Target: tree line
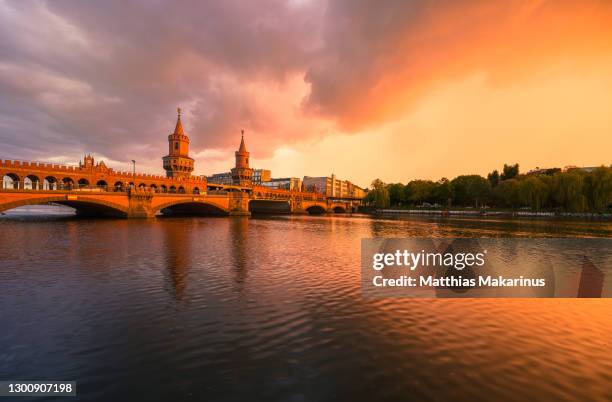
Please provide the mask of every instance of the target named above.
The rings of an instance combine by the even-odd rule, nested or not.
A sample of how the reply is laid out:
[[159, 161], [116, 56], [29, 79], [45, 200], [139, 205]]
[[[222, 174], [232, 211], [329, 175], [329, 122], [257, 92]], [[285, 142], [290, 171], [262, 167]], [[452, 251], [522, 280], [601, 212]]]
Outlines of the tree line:
[[520, 174], [519, 164], [509, 165], [505, 164], [501, 172], [495, 170], [488, 174], [486, 178], [479, 175], [461, 175], [451, 180], [444, 178], [437, 181], [425, 180], [412, 180], [406, 184], [398, 183], [385, 183], [378, 179], [374, 180], [364, 200], [366, 204], [377, 208], [400, 207], [440, 207], [507, 208], [511, 209], [528, 208], [534, 211], [549, 210], [568, 212], [603, 212], [612, 210], [612, 166], [608, 167], [603, 166], [590, 170], [576, 168], [563, 171], [557, 168], [545, 170], [534, 174]]

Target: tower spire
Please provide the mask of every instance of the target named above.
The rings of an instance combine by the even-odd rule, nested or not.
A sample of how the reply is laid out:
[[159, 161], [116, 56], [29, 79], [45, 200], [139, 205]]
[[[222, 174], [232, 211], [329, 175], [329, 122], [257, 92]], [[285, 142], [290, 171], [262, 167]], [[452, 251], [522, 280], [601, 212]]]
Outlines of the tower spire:
[[235, 153], [236, 162], [235, 167], [231, 169], [232, 179], [234, 185], [243, 186], [251, 186], [252, 182], [253, 170], [249, 166], [249, 152], [247, 151], [244, 139], [244, 130], [241, 130], [241, 140], [239, 148]]
[[178, 118], [177, 116], [177, 122], [175, 127], [174, 134], [180, 135], [184, 135], [184, 132], [181, 120], [182, 109], [179, 106], [177, 109]]
[[247, 151], [244, 140], [244, 130], [241, 130], [241, 142], [239, 148], [239, 153], [246, 153]]
[[189, 177], [194, 168], [194, 162], [193, 158], [189, 157], [189, 138], [184, 132], [181, 119], [182, 111], [179, 106], [177, 109], [177, 119], [175, 128], [173, 133], [168, 136], [168, 142], [169, 150], [167, 155], [162, 158], [164, 170], [166, 170], [167, 177]]

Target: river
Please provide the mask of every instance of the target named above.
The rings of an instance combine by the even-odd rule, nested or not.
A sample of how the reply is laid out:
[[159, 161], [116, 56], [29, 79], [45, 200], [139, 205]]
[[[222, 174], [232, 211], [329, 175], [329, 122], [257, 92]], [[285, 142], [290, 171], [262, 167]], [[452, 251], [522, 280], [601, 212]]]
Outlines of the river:
[[90, 220], [58, 215], [40, 216], [14, 214], [0, 217], [0, 379], [38, 379], [77, 380], [77, 401], [148, 400], [173, 401], [196, 400], [219, 401], [251, 400], [272, 401], [382, 401], [386, 400], [601, 401], [612, 399], [612, 299], [370, 299], [362, 297], [360, 285], [360, 239], [364, 237], [561, 237], [582, 236], [612, 237], [612, 222], [408, 217], [402, 220], [373, 219], [367, 216], [290, 216], [239, 218], [161, 218], [145, 220]]

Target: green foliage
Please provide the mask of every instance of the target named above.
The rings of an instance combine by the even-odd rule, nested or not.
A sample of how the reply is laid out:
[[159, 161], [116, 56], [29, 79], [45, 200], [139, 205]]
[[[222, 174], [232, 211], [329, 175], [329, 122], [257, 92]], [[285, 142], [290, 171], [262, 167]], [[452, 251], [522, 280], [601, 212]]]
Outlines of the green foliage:
[[387, 188], [389, 195], [390, 205], [396, 206], [400, 206], [404, 204], [406, 200], [405, 197], [405, 186], [400, 183], [396, 183], [390, 184]]
[[519, 164], [510, 165], [504, 164], [503, 171], [500, 177], [502, 181], [503, 180], [507, 180], [512, 179], [518, 176], [519, 174]]
[[436, 184], [436, 186], [433, 191], [433, 199], [434, 203], [437, 203], [441, 205], [448, 205], [452, 200], [452, 188], [450, 182], [447, 178], [441, 178]]
[[406, 197], [408, 201], [415, 205], [419, 205], [425, 202], [431, 203], [433, 200], [433, 196], [436, 185], [434, 182], [427, 180], [413, 180], [406, 185]]
[[463, 206], [469, 206], [473, 205], [477, 207], [485, 202], [489, 198], [491, 190], [491, 186], [488, 180], [478, 175], [463, 175], [457, 177], [450, 182], [454, 203]]
[[488, 174], [487, 178], [491, 185], [493, 187], [497, 186], [499, 182], [500, 178], [499, 172], [496, 170], [494, 170], [494, 171]]
[[372, 189], [368, 194], [368, 195], [372, 194], [372, 202], [376, 208], [384, 208], [388, 207], [390, 203], [389, 192], [386, 184], [379, 179], [376, 179], [371, 183]]
[[530, 206], [533, 210], [538, 211], [542, 208], [547, 199], [550, 189], [549, 183], [545, 180], [537, 176], [530, 176], [518, 182], [518, 198], [522, 205]]
[[412, 180], [405, 186], [399, 183], [386, 185], [379, 180], [372, 183], [373, 189], [368, 196], [372, 204], [388, 206], [390, 201], [392, 205], [406, 205], [419, 206], [425, 203], [444, 205], [469, 206], [481, 207], [486, 204], [493, 207], [504, 208], [529, 208], [535, 211], [544, 210], [554, 210], [570, 212], [597, 212], [610, 211], [612, 207], [612, 167], [600, 167], [590, 171], [575, 169], [563, 172], [558, 169], [549, 169], [541, 175], [519, 175], [519, 165], [505, 165], [503, 173], [496, 180], [496, 171], [490, 173], [486, 179], [478, 175], [469, 175], [459, 176], [450, 181], [444, 178], [437, 182], [426, 180]]

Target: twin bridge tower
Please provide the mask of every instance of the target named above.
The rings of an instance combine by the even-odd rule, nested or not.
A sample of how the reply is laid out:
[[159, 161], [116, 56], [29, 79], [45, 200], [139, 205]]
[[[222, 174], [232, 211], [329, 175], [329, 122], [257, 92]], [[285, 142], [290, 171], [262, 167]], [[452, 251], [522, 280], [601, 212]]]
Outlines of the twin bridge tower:
[[300, 214], [349, 213], [354, 212], [360, 203], [360, 199], [340, 199], [313, 192], [273, 189], [252, 184], [253, 171], [249, 166], [249, 153], [246, 147], [243, 130], [239, 147], [235, 154], [235, 166], [231, 169], [232, 185], [209, 184], [204, 177], [193, 176], [194, 159], [189, 156], [189, 138], [184, 131], [179, 107], [175, 129], [168, 137], [168, 154], [162, 158], [165, 176], [115, 171], [103, 162], [96, 163], [90, 154], [77, 166], [69, 166], [50, 163], [0, 159], [0, 176], [3, 180], [0, 190], [0, 212], [25, 205], [56, 203], [75, 208], [79, 214], [99, 216], [116, 216], [132, 218], [149, 218], [160, 214], [173, 215], [249, 215], [253, 212], [262, 211]]

